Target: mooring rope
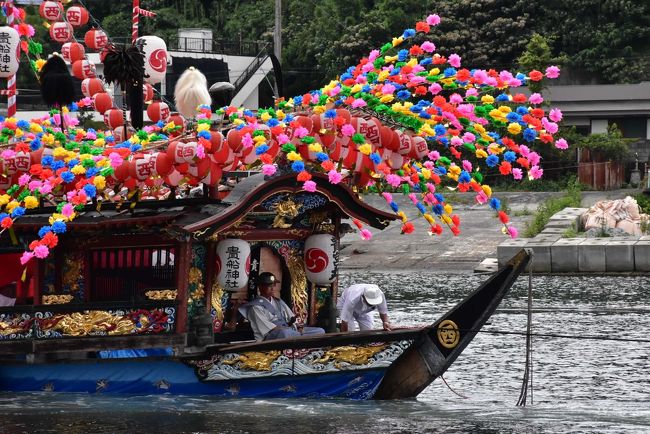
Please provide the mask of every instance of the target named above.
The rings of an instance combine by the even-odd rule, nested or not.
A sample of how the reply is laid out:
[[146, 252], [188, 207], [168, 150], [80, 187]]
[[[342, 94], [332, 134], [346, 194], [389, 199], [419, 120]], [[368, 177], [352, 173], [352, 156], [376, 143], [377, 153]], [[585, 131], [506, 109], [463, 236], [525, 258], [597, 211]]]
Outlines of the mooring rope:
[[531, 332], [532, 326], [532, 272], [533, 268], [532, 264], [534, 259], [532, 250], [529, 250], [530, 260], [528, 265], [529, 269], [528, 290], [527, 328], [526, 333], [526, 356], [525, 367], [521, 390], [517, 406], [525, 406], [527, 400], [528, 390], [530, 387], [531, 405], [533, 404], [533, 385], [532, 336]]
[[440, 375], [440, 377], [444, 383], [448, 388], [451, 392], [464, 399], [469, 399], [469, 397], [463, 395], [457, 392], [452, 388], [451, 387], [444, 378], [443, 375]]

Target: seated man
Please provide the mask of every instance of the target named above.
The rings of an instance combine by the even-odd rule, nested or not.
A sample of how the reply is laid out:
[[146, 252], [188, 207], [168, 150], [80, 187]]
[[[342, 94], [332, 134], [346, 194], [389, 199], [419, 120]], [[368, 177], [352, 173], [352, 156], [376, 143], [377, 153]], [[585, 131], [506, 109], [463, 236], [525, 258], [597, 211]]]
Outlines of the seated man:
[[255, 337], [257, 341], [276, 339], [295, 337], [303, 335], [307, 335], [324, 334], [325, 332], [322, 328], [314, 327], [296, 327], [295, 322], [296, 318], [291, 310], [283, 300], [273, 297], [273, 288], [277, 282], [275, 276], [269, 272], [263, 272], [258, 277], [257, 282], [260, 295], [250, 302], [239, 308], [240, 313], [250, 321]]
[[345, 289], [337, 302], [337, 307], [341, 320], [341, 331], [344, 332], [356, 329], [354, 321], [358, 322], [359, 330], [371, 330], [373, 327], [373, 317], [372, 313], [376, 308], [382, 321], [383, 329], [389, 331], [392, 329], [387, 312], [387, 307], [384, 295], [377, 285], [371, 284], [355, 284]]

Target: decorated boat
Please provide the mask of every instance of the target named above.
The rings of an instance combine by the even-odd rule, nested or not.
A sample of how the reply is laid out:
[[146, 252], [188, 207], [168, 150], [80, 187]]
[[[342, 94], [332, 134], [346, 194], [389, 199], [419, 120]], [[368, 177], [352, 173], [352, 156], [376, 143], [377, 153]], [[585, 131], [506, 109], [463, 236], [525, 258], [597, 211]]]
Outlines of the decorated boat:
[[[543, 175], [535, 145], [567, 148], [566, 140], [555, 137], [562, 112], [543, 108], [540, 93], [527, 95], [513, 88], [559, 75], [556, 66], [526, 74], [462, 68], [459, 55], [441, 56], [426, 37], [441, 19], [433, 14], [362, 60], [322, 88], [293, 98], [278, 98], [272, 108], [253, 111], [227, 104], [213, 111], [205, 75], [191, 67], [178, 78], [174, 102], [152, 101], [146, 111], [151, 122], [143, 124], [142, 98], [149, 98], [167, 55], [164, 41], [154, 36], [135, 37], [132, 45], [113, 44], [105, 32], [95, 28], [85, 35], [86, 48], [102, 52], [104, 77], [94, 77], [79, 44], [71, 42], [61, 56], [41, 60], [22, 12], [8, 1], [3, 10], [17, 22], [3, 29], [12, 43], [38, 58], [31, 63], [40, 80], [43, 99], [54, 110], [39, 119], [20, 120], [11, 113], [0, 124], [0, 264], [0, 390], [123, 393], [170, 393], [249, 397], [342, 397], [354, 399], [412, 398], [449, 367], [492, 314], [529, 259], [524, 251], [433, 325], [391, 331], [337, 332], [335, 305], [338, 292], [338, 261], [341, 236], [356, 231], [367, 241], [373, 236], [368, 227], [384, 229], [394, 220], [406, 235], [414, 230], [412, 218], [424, 218], [433, 237], [446, 229], [459, 236], [461, 223], [444, 193], [449, 190], [474, 191], [476, 202], [492, 207], [505, 235], [518, 235], [482, 174], [534, 179]], [[256, 342], [249, 323], [238, 315], [238, 307], [256, 295], [256, 276], [268, 270], [281, 281], [276, 294], [290, 305], [300, 325], [324, 327], [326, 335]], [[52, 34], [65, 44], [71, 37], [78, 10], [62, 22], [63, 4], [45, 1], [40, 14], [54, 22]], [[73, 112], [88, 106], [104, 114], [106, 131], [82, 128]], [[108, 83], [121, 88], [132, 109], [129, 125], [125, 106], [118, 110], [106, 90]], [[381, 194], [391, 212], [372, 207], [362, 200], [364, 194]], [[82, 81], [83, 100], [75, 101], [69, 69]], [[400, 209], [394, 194], [407, 195], [414, 207]], [[0, 75], [10, 77], [18, 66], [13, 62]], [[170, 104], [181, 113], [169, 113]]]

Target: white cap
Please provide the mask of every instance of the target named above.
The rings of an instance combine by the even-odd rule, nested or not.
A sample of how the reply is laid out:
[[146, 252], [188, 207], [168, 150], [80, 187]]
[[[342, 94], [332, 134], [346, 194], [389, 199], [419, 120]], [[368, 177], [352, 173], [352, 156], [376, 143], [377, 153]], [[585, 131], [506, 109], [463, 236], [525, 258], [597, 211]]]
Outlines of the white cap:
[[381, 304], [383, 300], [383, 294], [377, 285], [368, 285], [364, 290], [363, 294], [366, 301], [369, 305], [375, 306]]

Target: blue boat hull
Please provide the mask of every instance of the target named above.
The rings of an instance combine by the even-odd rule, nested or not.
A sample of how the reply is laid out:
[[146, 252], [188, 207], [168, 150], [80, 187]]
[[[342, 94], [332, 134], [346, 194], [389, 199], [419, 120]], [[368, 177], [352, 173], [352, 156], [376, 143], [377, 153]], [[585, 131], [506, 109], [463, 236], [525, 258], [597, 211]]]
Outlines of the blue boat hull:
[[211, 395], [222, 397], [281, 398], [303, 397], [310, 398], [341, 398], [359, 400], [371, 399], [384, 376], [386, 369], [360, 370], [318, 374], [287, 376], [280, 376], [218, 381], [200, 381], [193, 368], [177, 360], [148, 360], [108, 361], [104, 360], [95, 362], [38, 364], [30, 365], [21, 364], [0, 366], [0, 391], [27, 392], [44, 391], [80, 393], [132, 394], [149, 395], [156, 394]]

